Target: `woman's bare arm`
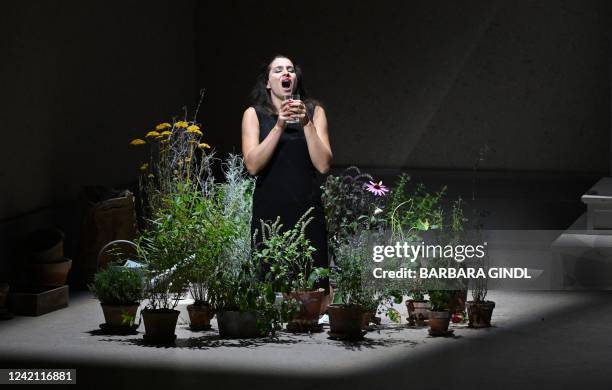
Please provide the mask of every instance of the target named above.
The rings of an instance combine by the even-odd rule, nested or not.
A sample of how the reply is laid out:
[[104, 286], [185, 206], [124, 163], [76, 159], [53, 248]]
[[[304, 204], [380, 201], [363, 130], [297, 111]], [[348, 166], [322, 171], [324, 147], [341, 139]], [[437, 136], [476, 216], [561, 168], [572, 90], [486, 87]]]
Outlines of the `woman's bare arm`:
[[317, 171], [323, 174], [328, 172], [331, 166], [333, 156], [329, 140], [328, 131], [328, 124], [324, 109], [320, 106], [316, 106], [314, 112], [313, 118], [304, 127], [304, 132], [307, 143], [310, 158]]
[[242, 151], [246, 168], [250, 175], [255, 175], [263, 169], [269, 161], [277, 145], [285, 126], [284, 120], [284, 116], [281, 116], [274, 127], [263, 141], [259, 143], [260, 130], [259, 123], [255, 109], [251, 107], [244, 111], [242, 122]]

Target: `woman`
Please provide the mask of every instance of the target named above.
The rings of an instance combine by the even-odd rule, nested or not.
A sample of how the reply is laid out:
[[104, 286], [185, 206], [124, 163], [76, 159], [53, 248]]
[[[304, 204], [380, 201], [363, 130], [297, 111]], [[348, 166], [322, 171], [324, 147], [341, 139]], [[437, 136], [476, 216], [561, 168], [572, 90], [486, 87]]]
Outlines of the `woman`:
[[[300, 68], [285, 56], [277, 55], [262, 68], [252, 92], [252, 105], [244, 113], [242, 123], [242, 150], [246, 167], [250, 175], [257, 175], [256, 185], [253, 201], [252, 231], [260, 227], [260, 220], [275, 220], [279, 216], [284, 227], [292, 227], [310, 207], [314, 207], [313, 218], [307, 229], [306, 235], [316, 250], [313, 255], [315, 267], [328, 267], [327, 242], [324, 216], [319, 187], [316, 183], [316, 173], [324, 174], [329, 170], [332, 159], [332, 153], [329, 141], [325, 111], [319, 104], [307, 97]], [[292, 94], [299, 94], [301, 100], [287, 101], [285, 97]], [[323, 280], [317, 285], [329, 292], [328, 280]], [[288, 124], [287, 121], [299, 120], [299, 124]]]

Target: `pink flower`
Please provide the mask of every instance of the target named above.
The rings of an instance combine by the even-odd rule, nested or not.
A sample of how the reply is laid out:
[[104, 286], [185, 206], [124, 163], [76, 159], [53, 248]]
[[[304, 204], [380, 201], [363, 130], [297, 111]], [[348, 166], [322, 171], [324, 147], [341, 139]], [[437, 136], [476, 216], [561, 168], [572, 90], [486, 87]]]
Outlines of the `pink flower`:
[[377, 196], [383, 196], [390, 190], [385, 186], [383, 185], [381, 181], [377, 183], [370, 181], [369, 184], [366, 184], [366, 189], [370, 192]]

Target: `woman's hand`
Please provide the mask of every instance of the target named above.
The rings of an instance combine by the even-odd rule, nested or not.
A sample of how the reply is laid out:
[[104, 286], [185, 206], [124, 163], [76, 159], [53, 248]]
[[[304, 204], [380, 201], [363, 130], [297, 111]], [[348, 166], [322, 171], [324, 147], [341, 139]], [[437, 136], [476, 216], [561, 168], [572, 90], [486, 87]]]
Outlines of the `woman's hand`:
[[290, 102], [291, 111], [292, 111], [292, 120], [298, 120], [302, 127], [306, 126], [310, 121], [310, 119], [307, 113], [305, 105], [303, 101], [299, 100], [295, 100]]
[[286, 100], [281, 103], [281, 107], [279, 112], [276, 126], [281, 130], [285, 129], [287, 125], [287, 121], [288, 121], [294, 118], [292, 118], [293, 113], [290, 106], [290, 102]]
[[298, 121], [302, 126], [306, 126], [310, 121], [306, 111], [306, 107], [303, 101], [299, 100], [291, 100], [287, 101], [284, 101], [282, 107], [288, 115], [284, 120], [289, 120]]

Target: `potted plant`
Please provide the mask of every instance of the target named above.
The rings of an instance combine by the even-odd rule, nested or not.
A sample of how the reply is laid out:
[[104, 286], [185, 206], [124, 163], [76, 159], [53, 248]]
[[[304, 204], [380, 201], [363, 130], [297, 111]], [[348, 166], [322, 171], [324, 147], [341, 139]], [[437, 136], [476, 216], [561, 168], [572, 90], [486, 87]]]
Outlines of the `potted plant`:
[[189, 289], [194, 303], [187, 306], [191, 329], [195, 331], [211, 329], [210, 322], [215, 313], [214, 295], [210, 294], [211, 279], [219, 265], [220, 259], [224, 251], [231, 243], [235, 236], [235, 232], [223, 213], [222, 194], [214, 184], [210, 183], [207, 197], [199, 197], [194, 213], [200, 217], [194, 222], [197, 227], [193, 232], [190, 239], [193, 240], [193, 254], [190, 258], [189, 263], [185, 268], [190, 282]]
[[349, 238], [337, 247], [335, 265], [332, 269], [332, 277], [336, 284], [337, 288], [335, 303], [327, 307], [330, 320], [330, 337], [349, 340], [357, 340], [362, 338], [365, 333], [363, 329], [364, 303], [369, 301], [362, 284], [362, 279], [364, 275], [365, 265], [363, 255], [367, 246], [367, 232], [363, 231], [358, 235]]
[[308, 216], [313, 211], [312, 207], [297, 221], [296, 225], [285, 231], [278, 217], [274, 223], [261, 222], [261, 240], [258, 240], [258, 231], [253, 235], [254, 248], [253, 259], [260, 268], [262, 278], [270, 284], [275, 292], [283, 293], [287, 299], [294, 300], [299, 303], [299, 312], [289, 321], [287, 328], [293, 332], [321, 331], [322, 329], [318, 322], [324, 289], [313, 290], [315, 282], [320, 278], [328, 277], [328, 269], [312, 267], [314, 249], [305, 235], [306, 228], [313, 218]]
[[216, 314], [220, 337], [225, 338], [250, 338], [271, 335], [281, 328], [281, 324], [287, 317], [287, 305], [283, 302], [277, 302], [276, 295], [270, 283], [260, 278], [251, 249], [251, 214], [254, 179], [246, 175], [242, 158], [237, 155], [230, 155], [223, 163], [224, 182], [215, 185], [218, 191], [220, 203], [214, 203], [214, 207], [208, 210], [218, 209], [222, 211], [216, 214], [219, 218], [215, 224], [218, 228], [216, 242], [221, 244], [222, 251], [209, 268], [207, 292], [207, 298]]
[[430, 327], [429, 334], [432, 336], [444, 336], [449, 335], [451, 331], [448, 330], [451, 315], [448, 309], [448, 304], [452, 297], [453, 292], [449, 290], [429, 290], [429, 299], [431, 307], [428, 322]]
[[[386, 224], [384, 211], [388, 189], [380, 181], [376, 182], [371, 175], [362, 172], [355, 166], [347, 168], [340, 176], [329, 175], [323, 187], [322, 199], [324, 206], [328, 236], [328, 244], [331, 261], [337, 265], [337, 259], [341, 250], [346, 251], [346, 246], [349, 241], [357, 242], [365, 238], [359, 235], [364, 231], [376, 234], [382, 230]], [[373, 285], [368, 286], [364, 285], [361, 304], [364, 311], [362, 325], [365, 329], [371, 322], [380, 323], [380, 319], [376, 315], [380, 309], [384, 310], [389, 317], [395, 322], [399, 321], [399, 313], [383, 303], [397, 300], [397, 292], [387, 286]], [[367, 268], [371, 262], [371, 255], [363, 257], [363, 252], [372, 250], [367, 243], [361, 242], [355, 249], [362, 262], [361, 266]], [[341, 291], [338, 296], [335, 302], [342, 302]]]
[[215, 313], [207, 297], [207, 287], [204, 281], [207, 277], [198, 271], [192, 274], [195, 281], [190, 284], [189, 290], [194, 301], [194, 303], [187, 306], [187, 309], [190, 320], [190, 329], [194, 331], [208, 330], [211, 328], [210, 321], [214, 317]]
[[[393, 188], [390, 201], [387, 208], [387, 220], [394, 241], [403, 241], [420, 243], [426, 240], [430, 243], [436, 243], [453, 246], [461, 243], [464, 238], [463, 225], [468, 220], [464, 217], [461, 197], [452, 202], [449, 211], [442, 206], [442, 201], [446, 193], [446, 187], [442, 187], [438, 192], [432, 193], [428, 192], [423, 184], [416, 184], [411, 191], [408, 187], [410, 177], [403, 173], [399, 178], [397, 185]], [[413, 297], [406, 302], [410, 321], [418, 325], [424, 325], [425, 320], [429, 317], [430, 303], [425, 301], [423, 291], [430, 290], [455, 290], [448, 293], [449, 299], [445, 307], [453, 314], [464, 310], [467, 293], [464, 280], [459, 280], [441, 287], [428, 280], [422, 280], [417, 277], [410, 280], [405, 291]], [[422, 257], [415, 260], [412, 264], [412, 268], [431, 267], [461, 267], [461, 263], [453, 259], [429, 258]]]
[[226, 263], [226, 267], [218, 267], [210, 287], [209, 294], [214, 295], [220, 337], [234, 339], [264, 337], [269, 335], [273, 336], [281, 327], [295, 309], [284, 300], [278, 301], [274, 290], [271, 284], [264, 280], [260, 279], [256, 266], [251, 261], [240, 264], [238, 268], [231, 268], [237, 263]]
[[133, 329], [138, 308], [143, 295], [144, 282], [141, 270], [137, 268], [130, 268], [114, 265], [110, 265], [95, 274], [93, 283], [89, 287], [93, 294], [100, 302], [104, 314], [105, 322], [101, 327], [111, 330]]
[[488, 289], [487, 278], [483, 278], [481, 279], [475, 279], [472, 289], [472, 296], [473, 300], [467, 302], [468, 326], [474, 328], [483, 328], [491, 326], [491, 320], [494, 308], [495, 308], [495, 302], [486, 300]]
[[186, 263], [190, 253], [183, 245], [187, 239], [183, 233], [182, 223], [171, 214], [165, 214], [160, 210], [153, 226], [141, 233], [137, 241], [138, 251], [146, 266], [146, 272], [144, 296], [147, 300], [146, 308], [141, 311], [145, 327], [144, 339], [149, 342], [156, 343], [166, 343], [173, 342], [176, 337], [174, 333], [180, 311], [175, 310], [180, 300], [187, 288], [188, 282], [184, 272], [180, 272], [181, 268]]
[[218, 306], [217, 317], [220, 337], [234, 339], [262, 337], [269, 335], [280, 329], [281, 320], [277, 313], [275, 305], [276, 296], [271, 289], [266, 289], [265, 284], [259, 281], [254, 267], [244, 263], [244, 268], [236, 274], [223, 271], [215, 276], [215, 284], [217, 288], [226, 287], [222, 292], [217, 293], [216, 301]]
[[141, 313], [145, 324], [145, 340], [157, 343], [165, 343], [173, 341], [176, 337], [174, 333], [179, 312], [175, 309], [188, 287], [189, 274], [200, 238], [202, 207], [206, 200], [208, 187], [213, 180], [210, 170], [211, 155], [205, 152], [210, 146], [202, 141], [202, 132], [198, 123], [188, 119], [186, 112], [184, 118], [172, 123], [161, 123], [153, 130], [148, 132], [143, 139], [134, 139], [129, 143], [134, 146], [149, 145], [149, 161], [141, 166], [140, 186], [145, 226], [137, 238], [138, 255], [146, 265], [145, 294], [148, 303]]

